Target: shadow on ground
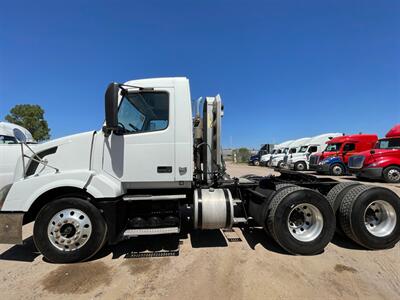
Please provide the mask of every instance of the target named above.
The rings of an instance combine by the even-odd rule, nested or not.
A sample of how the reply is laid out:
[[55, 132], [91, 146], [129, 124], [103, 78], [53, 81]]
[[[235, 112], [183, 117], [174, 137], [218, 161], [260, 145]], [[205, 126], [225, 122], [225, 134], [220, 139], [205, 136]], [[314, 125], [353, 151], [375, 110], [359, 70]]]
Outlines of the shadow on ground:
[[[229, 243], [221, 230], [206, 230], [204, 231], [195, 231], [178, 235], [160, 236], [151, 236], [131, 238], [120, 242], [118, 244], [106, 246], [90, 259], [91, 261], [100, 259], [111, 254], [113, 259], [117, 259], [121, 257], [127, 258], [144, 257], [178, 256], [180, 246], [183, 240], [190, 236], [191, 248], [205, 248], [228, 247]], [[262, 228], [245, 226], [238, 229], [240, 229], [249, 247], [254, 250], [257, 245], [260, 245], [269, 251], [284, 255], [291, 255], [278, 245], [273, 238], [266, 234]], [[40, 254], [34, 244], [32, 236], [23, 241], [23, 245], [16, 245], [12, 247], [0, 254], [0, 260], [28, 262], [33, 262]], [[341, 234], [336, 234], [331, 242], [337, 246], [342, 248], [354, 250], [366, 250]]]
[[0, 260], [18, 261], [27, 262], [33, 262], [35, 258], [39, 256], [40, 254], [36, 248], [32, 236], [24, 240], [22, 245], [15, 245], [10, 248], [4, 252], [0, 254]]

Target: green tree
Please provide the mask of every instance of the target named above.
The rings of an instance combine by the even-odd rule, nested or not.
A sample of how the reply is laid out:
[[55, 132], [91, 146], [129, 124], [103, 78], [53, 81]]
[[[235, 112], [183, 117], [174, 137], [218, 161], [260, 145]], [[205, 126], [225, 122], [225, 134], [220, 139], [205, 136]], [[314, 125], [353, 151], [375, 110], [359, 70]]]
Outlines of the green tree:
[[12, 123], [22, 126], [30, 131], [33, 137], [37, 141], [41, 141], [50, 139], [50, 130], [47, 122], [44, 118], [44, 110], [38, 105], [23, 104], [21, 105], [16, 105], [10, 110], [10, 114], [6, 115], [5, 120]]
[[240, 148], [235, 150], [237, 162], [247, 162], [249, 159], [251, 155], [251, 153], [249, 149], [245, 148]]

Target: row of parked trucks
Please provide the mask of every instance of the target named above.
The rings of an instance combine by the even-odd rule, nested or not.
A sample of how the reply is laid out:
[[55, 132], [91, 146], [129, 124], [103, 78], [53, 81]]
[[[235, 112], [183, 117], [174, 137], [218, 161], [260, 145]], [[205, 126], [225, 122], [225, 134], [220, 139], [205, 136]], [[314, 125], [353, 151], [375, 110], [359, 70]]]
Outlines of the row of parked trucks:
[[[353, 173], [359, 178], [380, 179], [390, 183], [400, 183], [400, 125], [396, 125], [380, 140], [376, 134], [356, 134], [348, 135], [341, 133], [328, 133], [316, 136], [312, 138], [303, 138], [284, 142], [275, 146], [270, 152], [260, 156], [259, 164], [280, 169], [286, 168], [297, 171], [315, 170], [317, 173], [338, 176]], [[255, 163], [250, 160], [250, 163]]]
[[[87, 260], [94, 255], [105, 245], [112, 245], [129, 238], [135, 244], [135, 237], [181, 234], [196, 230], [216, 230], [240, 225], [245, 231], [247, 227], [260, 227], [286, 251], [293, 254], [308, 255], [321, 253], [332, 238], [336, 229], [340, 230], [357, 244], [369, 249], [383, 249], [393, 247], [400, 239], [400, 198], [389, 189], [352, 182], [341, 183], [331, 178], [321, 178], [289, 170], [281, 170], [281, 176], [255, 176], [231, 177], [226, 170], [221, 151], [221, 125], [223, 113], [222, 99], [219, 95], [200, 99], [193, 115], [189, 83], [187, 78], [154, 78], [120, 83], [110, 83], [105, 94], [105, 121], [99, 129], [57, 139], [30, 147], [25, 137], [18, 128], [13, 130], [14, 136], [21, 145], [12, 182], [0, 189], [0, 243], [22, 244], [22, 225], [34, 221], [33, 238], [36, 247], [50, 262], [67, 263]], [[302, 145], [296, 144], [296, 153], [311, 153], [312, 143]], [[288, 154], [291, 148], [288, 144], [280, 151]], [[390, 145], [383, 140], [382, 145]]]

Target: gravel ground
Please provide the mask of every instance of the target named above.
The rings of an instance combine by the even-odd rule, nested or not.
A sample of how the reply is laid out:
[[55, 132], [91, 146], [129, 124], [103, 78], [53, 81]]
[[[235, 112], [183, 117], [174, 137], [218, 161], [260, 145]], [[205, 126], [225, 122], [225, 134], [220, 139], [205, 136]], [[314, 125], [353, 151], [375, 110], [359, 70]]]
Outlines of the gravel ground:
[[[369, 251], [359, 247], [345, 238], [336, 236], [322, 254], [307, 257], [288, 255], [259, 229], [243, 230], [236, 228], [234, 232], [224, 234], [220, 231], [197, 232], [176, 238], [133, 239], [105, 249], [89, 262], [66, 265], [59, 265], [48, 263], [37, 253], [31, 237], [32, 224], [24, 226], [25, 245], [20, 246], [0, 245], [0, 299], [53, 299], [58, 296], [67, 299], [189, 299], [296, 299], [300, 298], [315, 299], [331, 299], [335, 298], [350, 299], [400, 299], [400, 247], [399, 242], [394, 248], [380, 251]], [[179, 256], [149, 258], [129, 258], [131, 251], [147, 249], [151, 250], [172, 249], [179, 247]], [[236, 176], [252, 173], [262, 175], [273, 174], [271, 169], [241, 165], [228, 165], [229, 174]], [[228, 242], [225, 235], [241, 238], [240, 242]], [[399, 194], [400, 186], [380, 183], [387, 186]], [[338, 180], [344, 181], [352, 179], [343, 177]]]

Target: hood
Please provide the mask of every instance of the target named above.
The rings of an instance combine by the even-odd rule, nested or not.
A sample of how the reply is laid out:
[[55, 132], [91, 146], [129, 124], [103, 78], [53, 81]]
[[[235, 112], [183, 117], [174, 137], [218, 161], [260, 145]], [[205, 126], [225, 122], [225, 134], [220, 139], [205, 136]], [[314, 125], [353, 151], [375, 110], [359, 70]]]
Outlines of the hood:
[[[47, 161], [47, 164], [57, 169], [61, 172], [70, 170], [85, 169], [89, 169], [91, 157], [91, 152], [94, 136], [96, 132], [93, 131], [89, 132], [81, 133], [57, 139], [41, 144], [36, 145], [33, 149], [38, 156]], [[26, 174], [27, 176], [44, 174], [55, 171], [53, 168], [45, 167], [41, 164], [39, 165], [33, 161], [25, 159]], [[15, 172], [15, 180], [19, 178], [23, 177], [22, 159], [20, 158], [17, 164]], [[24, 147], [24, 153], [32, 157], [33, 155], [30, 150]]]

